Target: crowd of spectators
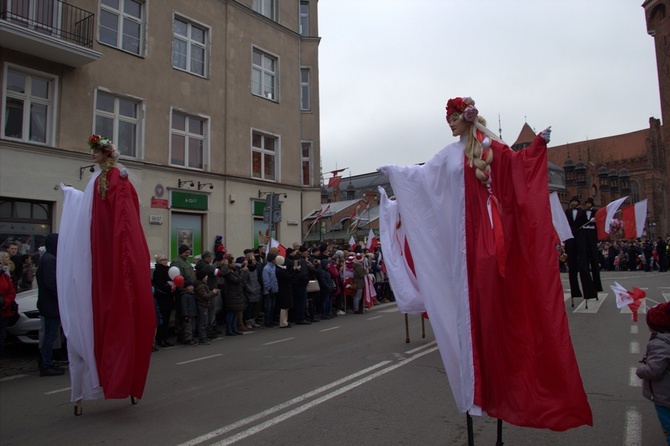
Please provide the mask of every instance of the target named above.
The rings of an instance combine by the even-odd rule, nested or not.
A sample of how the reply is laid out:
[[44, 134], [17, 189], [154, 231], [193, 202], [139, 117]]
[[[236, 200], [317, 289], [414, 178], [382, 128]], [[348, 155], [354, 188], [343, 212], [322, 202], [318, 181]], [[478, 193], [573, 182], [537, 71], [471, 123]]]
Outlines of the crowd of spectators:
[[[191, 346], [206, 345], [219, 336], [239, 336], [248, 331], [272, 327], [288, 328], [294, 325], [307, 325], [348, 313], [362, 314], [374, 305], [394, 300], [385, 270], [381, 250], [377, 247], [371, 251], [360, 245], [353, 248], [334, 245], [320, 244], [307, 247], [297, 242], [290, 247], [246, 249], [237, 256], [227, 251], [218, 238], [213, 251], [205, 251], [193, 259], [189, 245], [180, 245], [176, 258], [169, 263], [163, 254], [155, 255], [156, 263], [153, 281], [158, 323], [155, 349], [180, 344]], [[178, 284], [170, 274], [170, 268], [177, 268], [184, 281]]]

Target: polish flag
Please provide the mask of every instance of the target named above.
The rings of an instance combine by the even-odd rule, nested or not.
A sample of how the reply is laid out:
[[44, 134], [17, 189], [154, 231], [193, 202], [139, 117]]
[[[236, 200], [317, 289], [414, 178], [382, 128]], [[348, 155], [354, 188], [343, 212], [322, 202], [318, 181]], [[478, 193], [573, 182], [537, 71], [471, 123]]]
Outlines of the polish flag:
[[354, 235], [352, 235], [349, 242], [350, 247], [350, 251], [353, 251], [356, 245], [356, 242], [353, 236]]
[[632, 291], [627, 290], [622, 286], [616, 282], [611, 287], [616, 297], [617, 308], [622, 308], [627, 305], [628, 305], [632, 312], [634, 322], [638, 322], [638, 310], [641, 304], [641, 299], [646, 298], [646, 292], [634, 286]]
[[274, 238], [270, 238], [270, 248], [277, 248], [278, 250], [278, 255], [280, 255], [284, 257], [286, 257], [286, 248]]
[[622, 210], [622, 218], [624, 226], [624, 230], [625, 238], [630, 239], [641, 237], [644, 229], [647, 212], [647, 199], [641, 200], [643, 201], [638, 202], [631, 206], [627, 207]]
[[369, 233], [366, 248], [371, 251], [375, 249], [374, 248], [378, 246], [378, 242], [375, 236], [374, 232], [371, 227]]
[[563, 242], [568, 239], [573, 238], [573, 236], [567, 217], [560, 202], [557, 192], [550, 193], [550, 202], [553, 226], [561, 242]]
[[600, 209], [596, 212], [595, 219], [597, 230], [597, 235], [599, 240], [605, 240], [609, 238], [609, 229], [611, 221], [621, 205], [628, 197], [626, 196], [609, 203], [606, 207]]

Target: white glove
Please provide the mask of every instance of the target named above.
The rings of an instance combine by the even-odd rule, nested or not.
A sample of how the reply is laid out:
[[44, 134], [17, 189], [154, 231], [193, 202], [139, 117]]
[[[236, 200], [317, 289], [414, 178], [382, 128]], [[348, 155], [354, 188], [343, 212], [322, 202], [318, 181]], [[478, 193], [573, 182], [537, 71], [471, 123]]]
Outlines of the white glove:
[[551, 126], [549, 126], [549, 127], [542, 131], [541, 133], [541, 137], [548, 143], [550, 142], [551, 128]]
[[128, 173], [125, 167], [120, 170], [120, 178], [125, 179], [128, 177]]

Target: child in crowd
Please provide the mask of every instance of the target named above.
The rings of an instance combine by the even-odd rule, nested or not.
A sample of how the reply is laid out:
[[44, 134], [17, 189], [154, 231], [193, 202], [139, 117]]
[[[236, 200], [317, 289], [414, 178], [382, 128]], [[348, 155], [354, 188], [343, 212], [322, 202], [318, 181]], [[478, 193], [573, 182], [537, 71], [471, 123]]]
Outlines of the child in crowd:
[[213, 310], [212, 299], [218, 294], [216, 290], [212, 291], [207, 284], [208, 275], [206, 271], [202, 269], [196, 271], [196, 280], [194, 284], [195, 293], [197, 305], [198, 327], [198, 335], [200, 344], [208, 345], [212, 342], [207, 338], [208, 318], [208, 312]]
[[186, 280], [184, 283], [184, 290], [181, 295], [181, 304], [182, 316], [184, 320], [184, 345], [197, 346], [198, 342], [192, 337], [195, 330], [195, 322], [198, 315], [196, 299], [194, 292], [194, 283], [190, 280]]
[[654, 403], [658, 417], [665, 435], [667, 444], [670, 445], [670, 303], [663, 303], [653, 307], [648, 311], [646, 319], [651, 335], [647, 348], [646, 353], [636, 371], [637, 376], [643, 380], [643, 396]]

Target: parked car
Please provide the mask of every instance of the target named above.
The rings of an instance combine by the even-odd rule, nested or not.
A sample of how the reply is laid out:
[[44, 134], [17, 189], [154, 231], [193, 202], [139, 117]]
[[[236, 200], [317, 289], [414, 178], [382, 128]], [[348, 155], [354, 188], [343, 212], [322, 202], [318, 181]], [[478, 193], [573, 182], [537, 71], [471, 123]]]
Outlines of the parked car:
[[15, 324], [8, 326], [7, 331], [8, 337], [15, 338], [25, 344], [39, 344], [39, 332], [41, 323], [40, 316], [37, 306], [37, 299], [38, 291], [36, 287], [32, 289], [17, 294], [16, 299], [19, 311], [19, 318]]

